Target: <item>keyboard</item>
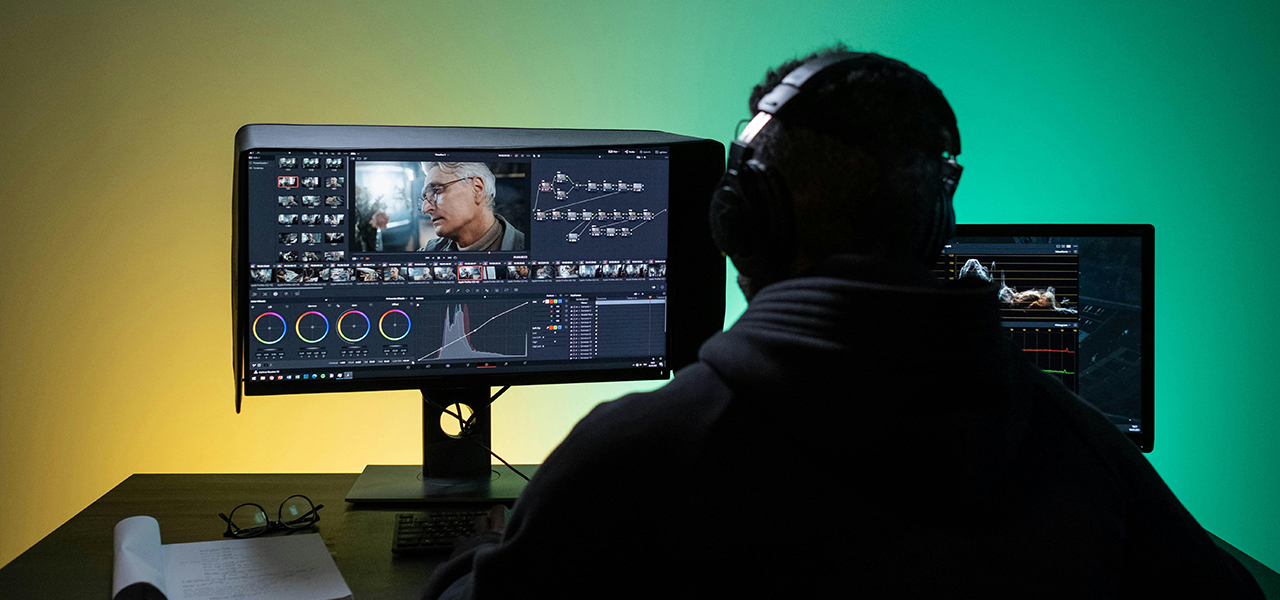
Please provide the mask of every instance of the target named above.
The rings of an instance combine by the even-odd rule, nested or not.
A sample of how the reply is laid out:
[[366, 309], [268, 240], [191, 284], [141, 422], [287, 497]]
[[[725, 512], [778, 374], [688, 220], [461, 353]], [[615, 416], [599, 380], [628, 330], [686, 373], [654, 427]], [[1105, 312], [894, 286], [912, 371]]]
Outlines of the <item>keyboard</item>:
[[393, 552], [404, 553], [452, 550], [457, 539], [461, 537], [467, 537], [476, 533], [475, 525], [478, 517], [488, 514], [488, 508], [483, 509], [448, 509], [419, 513], [401, 513], [396, 516]]

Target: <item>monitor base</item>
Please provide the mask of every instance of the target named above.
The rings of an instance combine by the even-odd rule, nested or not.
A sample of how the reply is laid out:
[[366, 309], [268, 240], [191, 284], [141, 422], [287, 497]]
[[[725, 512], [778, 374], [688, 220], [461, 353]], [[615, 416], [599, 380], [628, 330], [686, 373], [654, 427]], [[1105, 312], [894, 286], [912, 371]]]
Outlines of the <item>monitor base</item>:
[[347, 495], [346, 501], [370, 503], [434, 503], [441, 502], [512, 503], [525, 488], [526, 480], [519, 472], [530, 478], [537, 466], [523, 466], [515, 473], [508, 467], [491, 465], [489, 448], [491, 444], [490, 390], [486, 387], [423, 389], [423, 463], [419, 465], [367, 465]]
[[[492, 503], [512, 503], [522, 493], [527, 482], [504, 465], [493, 465], [488, 479], [462, 479], [424, 478], [422, 465], [368, 465], [348, 492], [345, 501], [355, 503], [440, 503], [463, 502]], [[519, 471], [530, 478], [537, 469], [537, 465], [514, 465]]]

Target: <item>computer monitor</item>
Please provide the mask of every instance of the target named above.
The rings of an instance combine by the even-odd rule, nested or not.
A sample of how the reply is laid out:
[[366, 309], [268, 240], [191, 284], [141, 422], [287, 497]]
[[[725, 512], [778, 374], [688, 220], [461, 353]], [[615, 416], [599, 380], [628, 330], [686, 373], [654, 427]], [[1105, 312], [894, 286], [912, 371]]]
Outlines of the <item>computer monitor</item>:
[[1150, 225], [959, 225], [957, 234], [944, 249], [935, 271], [942, 280], [974, 276], [998, 283], [1003, 331], [1034, 364], [1100, 410], [1144, 452], [1152, 451], [1154, 440], [1154, 228]]
[[490, 468], [488, 410], [491, 386], [669, 378], [673, 371], [696, 360], [698, 346], [722, 327], [724, 306], [724, 260], [712, 243], [707, 220], [709, 198], [724, 168], [724, 149], [718, 142], [652, 131], [297, 125], [246, 125], [236, 134], [233, 194], [233, 309], [237, 412], [243, 395], [409, 389], [424, 391], [424, 465], [367, 468], [347, 499], [357, 501], [512, 499], [524, 481]]

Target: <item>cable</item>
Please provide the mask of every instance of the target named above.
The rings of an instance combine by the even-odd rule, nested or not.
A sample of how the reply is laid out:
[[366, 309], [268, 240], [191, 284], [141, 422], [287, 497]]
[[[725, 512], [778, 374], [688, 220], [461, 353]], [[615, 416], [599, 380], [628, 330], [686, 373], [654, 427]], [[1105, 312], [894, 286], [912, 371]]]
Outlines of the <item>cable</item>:
[[513, 472], [523, 478], [527, 483], [530, 479], [511, 465], [495, 452], [481, 443], [473, 437], [468, 437], [467, 439], [484, 449], [510, 469]]
[[470, 418], [467, 419], [466, 423], [462, 424], [462, 428], [464, 432], [470, 428], [474, 423], [479, 409], [483, 409], [490, 406], [504, 393], [512, 386], [508, 385], [502, 388], [495, 394], [491, 397], [487, 403], [476, 411], [474, 411]]
[[[458, 427], [462, 427], [467, 424], [462, 419], [462, 414], [458, 414], [457, 412], [449, 411], [448, 407], [443, 407], [431, 401], [431, 397], [426, 394], [426, 390], [422, 390], [422, 401], [431, 404], [431, 408], [435, 408], [436, 410], [444, 413], [458, 420]], [[475, 417], [475, 413], [471, 413], [472, 421]], [[453, 406], [460, 406], [460, 403], [454, 403]], [[463, 429], [463, 433], [467, 430]]]

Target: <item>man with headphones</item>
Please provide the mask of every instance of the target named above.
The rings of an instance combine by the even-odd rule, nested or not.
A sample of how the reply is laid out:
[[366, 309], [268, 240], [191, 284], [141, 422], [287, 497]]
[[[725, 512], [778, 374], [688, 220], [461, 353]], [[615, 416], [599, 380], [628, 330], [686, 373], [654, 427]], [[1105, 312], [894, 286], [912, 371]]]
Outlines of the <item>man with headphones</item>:
[[705, 343], [696, 362], [661, 389], [602, 404], [581, 421], [546, 461], [515, 506], [509, 525], [497, 510], [483, 522], [493, 543], [472, 547], [436, 570], [426, 597], [812, 597], [839, 594], [875, 597], [1262, 597], [1250, 574], [1211, 541], [1134, 446], [1101, 414], [1031, 364], [1001, 334], [996, 290], [977, 278], [943, 285], [929, 271], [956, 224], [951, 199], [960, 178], [960, 137], [954, 114], [940, 91], [922, 74], [897, 60], [836, 46], [772, 70], [749, 100], [755, 114], [731, 148], [727, 172], [712, 201], [711, 224], [716, 243], [732, 259], [750, 306], [733, 326]]

